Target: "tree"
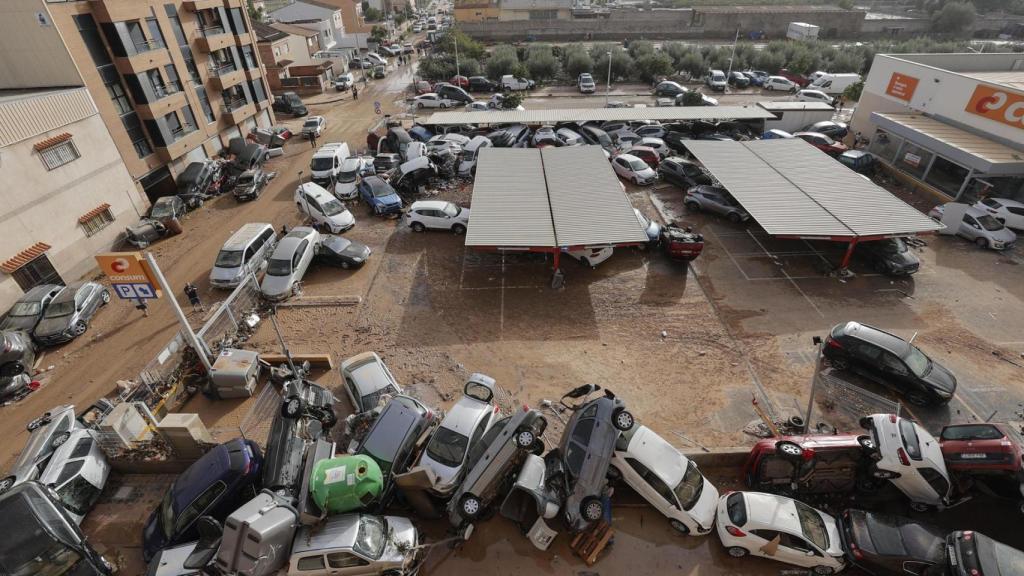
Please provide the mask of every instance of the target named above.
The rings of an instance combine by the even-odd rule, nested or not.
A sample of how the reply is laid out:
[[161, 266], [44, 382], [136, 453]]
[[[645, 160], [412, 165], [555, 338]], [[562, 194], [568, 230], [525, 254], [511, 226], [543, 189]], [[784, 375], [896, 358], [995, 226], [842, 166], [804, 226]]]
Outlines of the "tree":
[[700, 92], [694, 90], [690, 90], [683, 93], [681, 99], [681, 104], [684, 106], [703, 106], [703, 98]]
[[846, 10], [850, 10], [854, 8], [854, 0], [839, 0], [838, 6]]
[[370, 39], [378, 43], [384, 42], [382, 41], [387, 38], [387, 30], [381, 26], [376, 25], [372, 27], [370, 35]]
[[[620, 48], [614, 47], [611, 51], [611, 81], [618, 79], [628, 78], [633, 67], [633, 61], [629, 54]], [[608, 73], [609, 63], [609, 59], [606, 51], [600, 55], [595, 63], [594, 73], [596, 78], [601, 82], [606, 82]]]
[[672, 60], [668, 55], [661, 53], [644, 54], [635, 60], [635, 68], [638, 79], [646, 83], [651, 83], [659, 78], [671, 75], [673, 71], [673, 65]]
[[576, 51], [568, 55], [565, 60], [564, 69], [570, 79], [576, 79], [581, 74], [587, 72], [592, 73], [594, 70], [594, 62], [590, 55], [583, 51]]
[[540, 82], [551, 80], [558, 75], [559, 65], [549, 46], [537, 46], [530, 49], [527, 55], [526, 65], [530, 75], [535, 81]]
[[848, 102], [854, 102], [859, 101], [864, 87], [864, 81], [849, 85], [842, 94], [842, 97]]
[[649, 41], [641, 41], [630, 42], [628, 52], [634, 59], [638, 59], [642, 56], [652, 54], [655, 52], [653, 43]]
[[703, 59], [699, 52], [692, 52], [685, 55], [680, 62], [675, 65], [678, 70], [686, 71], [692, 78], [698, 78], [702, 75], [705, 68]]
[[946, 4], [937, 12], [933, 15], [932, 24], [932, 30], [939, 32], [943, 32], [955, 34], [961, 34], [971, 30], [975, 21], [976, 15], [976, 10], [973, 4], [965, 2], [951, 2]]
[[256, 8], [253, 3], [253, 0], [247, 0], [246, 5], [248, 14], [251, 20], [255, 22], [263, 22], [264, 12], [263, 8]]
[[363, 15], [364, 19], [368, 22], [380, 22], [383, 18], [383, 13], [379, 10], [370, 6], [369, 6], [368, 2], [363, 2]]
[[514, 53], [510, 54], [506, 53], [500, 54], [492, 54], [486, 63], [485, 67], [488, 77], [496, 80], [500, 80], [502, 76], [509, 74], [514, 74], [516, 69], [519, 64], [518, 60]]
[[455, 29], [451, 29], [435, 43], [433, 51], [436, 53], [447, 53], [454, 54], [457, 42], [460, 61], [464, 57], [479, 60], [484, 56], [485, 50], [484, 46], [464, 33]]
[[522, 95], [518, 93], [510, 93], [505, 95], [501, 102], [501, 108], [507, 110], [514, 110], [521, 105], [522, 101]]

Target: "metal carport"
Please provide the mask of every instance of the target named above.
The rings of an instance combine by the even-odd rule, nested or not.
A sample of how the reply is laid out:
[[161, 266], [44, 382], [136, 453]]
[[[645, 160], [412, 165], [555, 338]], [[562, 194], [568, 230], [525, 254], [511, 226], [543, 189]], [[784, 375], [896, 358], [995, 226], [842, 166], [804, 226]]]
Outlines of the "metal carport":
[[536, 149], [486, 148], [480, 151], [472, 194], [471, 215], [464, 245], [481, 250], [548, 252], [553, 254], [556, 274], [559, 268], [561, 251], [591, 247], [638, 245], [648, 240], [644, 227], [640, 224], [623, 188], [599, 146], [579, 146], [573, 147]]
[[775, 139], [742, 142], [724, 141], [688, 141], [688, 149], [768, 233], [777, 237], [840, 241], [850, 243], [839, 268], [846, 269], [857, 242], [934, 232], [945, 227], [882, 188], [800, 139]]

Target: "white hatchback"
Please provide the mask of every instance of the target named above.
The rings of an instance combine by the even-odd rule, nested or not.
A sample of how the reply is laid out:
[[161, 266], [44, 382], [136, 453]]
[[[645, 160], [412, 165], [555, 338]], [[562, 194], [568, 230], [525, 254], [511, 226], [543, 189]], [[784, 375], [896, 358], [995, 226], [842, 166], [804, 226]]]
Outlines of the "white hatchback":
[[654, 183], [657, 179], [657, 174], [646, 162], [635, 156], [628, 154], [621, 154], [612, 159], [611, 164], [614, 171], [619, 177], [632, 182], [636, 185], [641, 186]]
[[799, 90], [796, 95], [796, 100], [802, 102], [820, 102], [833, 105], [833, 98], [832, 98], [823, 92], [818, 90], [813, 90], [806, 89], [802, 90]]
[[613, 248], [609, 246], [604, 247], [586, 248], [570, 251], [565, 249], [565, 253], [580, 262], [580, 264], [594, 268], [612, 256], [613, 252]]
[[799, 89], [799, 86], [795, 83], [782, 76], [770, 76], [763, 82], [763, 88], [768, 91], [773, 91], [777, 90], [794, 92]]
[[888, 479], [911, 500], [911, 508], [920, 511], [933, 507], [941, 508], [950, 504], [952, 485], [939, 442], [927, 431], [909, 419], [899, 417], [894, 414], [875, 414], [861, 419], [860, 425], [870, 432], [876, 451], [872, 455], [876, 462], [871, 475], [881, 479]]
[[846, 561], [836, 520], [831, 516], [793, 499], [772, 494], [753, 492], [732, 492], [719, 499], [717, 511], [717, 534], [731, 556], [740, 557], [750, 554], [810, 569], [817, 575], [833, 574], [845, 569]]
[[413, 100], [415, 106], [420, 109], [427, 108], [437, 108], [444, 109], [458, 105], [456, 101], [444, 98], [435, 93], [427, 93], [416, 97]]
[[404, 223], [418, 233], [430, 229], [450, 230], [456, 234], [464, 234], [468, 226], [470, 215], [470, 210], [445, 201], [418, 201], [413, 203], [404, 216]]

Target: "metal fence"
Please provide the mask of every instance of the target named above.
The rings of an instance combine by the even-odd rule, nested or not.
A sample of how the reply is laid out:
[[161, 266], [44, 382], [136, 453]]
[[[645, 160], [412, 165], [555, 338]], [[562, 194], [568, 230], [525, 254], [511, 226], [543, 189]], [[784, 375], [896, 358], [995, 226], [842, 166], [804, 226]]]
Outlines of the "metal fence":
[[106, 422], [97, 431], [96, 436], [98, 444], [109, 457], [115, 457], [119, 454], [134, 451], [152, 442], [156, 436], [158, 421], [145, 402], [128, 402], [129, 407], [116, 422]]
[[819, 375], [817, 405], [811, 419], [824, 419], [839, 429], [859, 429], [859, 420], [864, 416], [872, 414], [900, 414], [900, 403], [888, 399], [830, 373], [824, 372]]
[[211, 434], [216, 442], [224, 442], [240, 436], [258, 442], [261, 446], [265, 446], [275, 416], [281, 405], [282, 397], [281, 393], [273, 383], [268, 381], [262, 387], [246, 412], [239, 417], [235, 417], [235, 421], [230, 423], [224, 422], [232, 420], [231, 416], [221, 419], [223, 425], [210, 429]]
[[256, 323], [247, 323], [247, 318], [251, 317], [263, 304], [262, 298], [258, 283], [253, 275], [248, 275], [217, 308], [196, 335], [212, 355], [217, 354], [222, 348], [231, 346], [247, 337]]

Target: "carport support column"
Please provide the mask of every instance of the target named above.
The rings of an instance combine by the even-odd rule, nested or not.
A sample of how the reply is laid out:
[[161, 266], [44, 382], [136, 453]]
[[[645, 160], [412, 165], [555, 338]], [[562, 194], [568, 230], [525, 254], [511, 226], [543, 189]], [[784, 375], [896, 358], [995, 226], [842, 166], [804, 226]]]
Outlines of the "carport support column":
[[560, 258], [561, 250], [555, 250], [553, 258], [553, 268], [555, 273], [559, 272], [560, 266]]
[[850, 242], [842, 260], [839, 270], [843, 271], [847, 269], [853, 254], [855, 248], [858, 242], [858, 238], [854, 237]]

